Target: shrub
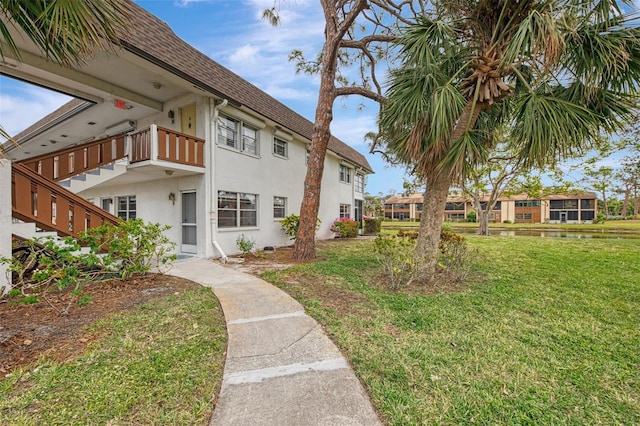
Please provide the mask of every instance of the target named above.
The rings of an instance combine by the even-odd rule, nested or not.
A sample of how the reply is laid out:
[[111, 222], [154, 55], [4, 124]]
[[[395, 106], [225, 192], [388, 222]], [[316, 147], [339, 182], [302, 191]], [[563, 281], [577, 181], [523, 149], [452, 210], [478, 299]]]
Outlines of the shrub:
[[469, 248], [465, 236], [451, 231], [442, 231], [440, 237], [438, 259], [438, 264], [441, 273], [439, 274], [438, 279], [447, 283], [457, 283], [465, 281], [469, 275], [474, 257], [477, 253]]
[[353, 238], [357, 236], [359, 228], [359, 223], [353, 219], [346, 217], [336, 219], [331, 226], [330, 230], [335, 233], [341, 238]]
[[238, 248], [242, 253], [243, 256], [245, 256], [255, 249], [256, 243], [255, 239], [252, 238], [250, 239], [243, 234], [241, 234], [236, 240], [236, 244]]
[[364, 219], [364, 233], [366, 234], [373, 235], [377, 235], [380, 231], [381, 229], [382, 219], [378, 218], [368, 218]]
[[501, 223], [508, 224], [514, 223], [510, 220], [502, 220], [504, 221]]
[[391, 288], [396, 291], [402, 285], [408, 285], [415, 281], [426, 281], [430, 278], [433, 283], [442, 282], [461, 282], [467, 278], [471, 269], [474, 252], [468, 249], [466, 238], [462, 235], [443, 228], [440, 235], [439, 249], [437, 262], [438, 266], [438, 274], [434, 277], [421, 276], [426, 258], [416, 252], [416, 240], [419, 233], [410, 231], [399, 231], [396, 237], [379, 235], [374, 244], [374, 252], [384, 275], [388, 277]]
[[384, 274], [389, 280], [389, 284], [393, 290], [397, 290], [402, 285], [408, 285], [416, 279], [419, 270], [420, 260], [416, 253], [415, 246], [415, 240], [410, 238], [398, 236], [387, 236], [379, 235], [374, 242], [374, 252]]
[[[289, 236], [291, 240], [295, 240], [297, 236], [299, 225], [300, 216], [295, 214], [290, 214], [280, 221], [281, 227], [285, 234]], [[317, 218], [316, 230], [318, 229], [321, 223], [320, 218]]]
[[418, 236], [418, 232], [414, 231], [409, 231], [399, 230], [397, 234], [397, 236], [403, 238], [403, 237], [413, 241], [417, 240]]
[[599, 212], [593, 222], [594, 223], [598, 224], [604, 223], [606, 219], [606, 214]]
[[80, 303], [87, 300], [82, 293], [82, 288], [91, 281], [118, 277], [124, 279], [134, 274], [147, 272], [155, 265], [160, 272], [176, 258], [173, 252], [175, 245], [162, 234], [170, 227], [157, 224], [144, 224], [141, 219], [133, 219], [116, 225], [109, 223], [87, 231], [77, 240], [72, 237], [66, 237], [61, 240], [52, 238], [27, 240], [22, 246], [15, 248], [11, 259], [0, 258], [0, 263], [6, 263], [13, 277], [14, 288], [10, 295], [21, 295], [29, 299], [46, 296], [47, 291], [54, 284], [60, 291], [71, 286], [73, 296], [66, 308], [61, 314], [66, 315], [75, 299], [79, 297]]
[[99, 227], [87, 230], [80, 239], [80, 243], [89, 247], [93, 253], [106, 252], [107, 256], [101, 256], [106, 266], [111, 267], [115, 266], [123, 279], [136, 274], [146, 273], [154, 266], [162, 273], [176, 259], [175, 250], [175, 243], [170, 241], [163, 233], [172, 227], [155, 223], [146, 223], [140, 218], [121, 221], [117, 226], [107, 222]]
[[466, 221], [469, 222], [473, 223], [477, 221], [477, 216], [476, 212], [469, 212], [466, 217]]

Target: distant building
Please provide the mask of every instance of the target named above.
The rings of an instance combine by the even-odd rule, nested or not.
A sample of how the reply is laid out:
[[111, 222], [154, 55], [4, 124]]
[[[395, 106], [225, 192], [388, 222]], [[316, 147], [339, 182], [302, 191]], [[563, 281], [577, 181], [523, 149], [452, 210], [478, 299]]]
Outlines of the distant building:
[[[532, 198], [525, 194], [520, 194], [499, 198], [489, 215], [489, 221], [499, 223], [509, 221], [516, 223], [592, 223], [597, 214], [597, 197], [593, 194], [585, 192], [572, 192], [574, 193], [550, 195], [542, 198]], [[421, 194], [413, 194], [408, 196], [394, 196], [386, 200], [384, 206], [384, 214], [386, 219], [405, 220], [419, 220], [422, 212], [423, 198]], [[467, 214], [475, 212], [470, 199], [459, 196], [447, 198], [443, 220], [453, 222], [466, 220]], [[484, 207], [488, 201], [488, 197], [482, 203]]]

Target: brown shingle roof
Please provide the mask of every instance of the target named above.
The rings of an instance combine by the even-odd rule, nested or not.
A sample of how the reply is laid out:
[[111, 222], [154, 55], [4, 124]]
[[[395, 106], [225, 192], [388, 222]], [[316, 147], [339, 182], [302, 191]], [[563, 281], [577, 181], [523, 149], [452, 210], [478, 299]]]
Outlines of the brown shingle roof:
[[[130, 3], [130, 17], [135, 24], [128, 26], [128, 33], [123, 36], [121, 41], [125, 49], [171, 71], [217, 96], [229, 99], [230, 102], [238, 103], [292, 131], [311, 140], [314, 124], [239, 76], [214, 61], [179, 38], [166, 23], [136, 4]], [[370, 172], [374, 172], [364, 156], [340, 140], [332, 136], [329, 142], [329, 149]]]
[[[127, 33], [121, 36], [122, 46], [127, 50], [173, 73], [218, 97], [228, 99], [232, 104], [241, 105], [306, 138], [311, 140], [314, 124], [308, 120], [236, 74], [225, 68], [178, 37], [167, 24], [138, 5], [128, 0], [122, 0], [127, 2], [131, 24], [127, 25]], [[363, 154], [331, 135], [328, 149], [373, 174], [372, 168]], [[73, 100], [13, 137], [17, 140], [31, 131], [61, 116], [77, 103], [83, 101]]]

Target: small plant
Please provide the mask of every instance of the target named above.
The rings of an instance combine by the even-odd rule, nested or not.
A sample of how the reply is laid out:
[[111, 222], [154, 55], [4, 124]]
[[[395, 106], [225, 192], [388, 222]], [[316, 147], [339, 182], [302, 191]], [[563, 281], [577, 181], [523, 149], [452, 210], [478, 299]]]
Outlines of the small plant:
[[459, 283], [465, 281], [469, 275], [474, 257], [476, 256], [476, 252], [469, 249], [465, 236], [451, 231], [446, 231], [442, 230], [440, 236], [438, 259], [438, 264], [441, 273], [439, 274], [438, 279], [446, 283]]
[[601, 212], [597, 214], [597, 215], [593, 222], [594, 223], [596, 224], [600, 224], [605, 223], [606, 217], [604, 213]]
[[376, 218], [367, 218], [365, 219], [364, 220], [364, 233], [370, 235], [376, 235], [380, 233], [382, 221], [382, 219]]
[[242, 253], [243, 257], [250, 253], [255, 249], [256, 243], [255, 239], [246, 237], [245, 234], [241, 234], [236, 240], [236, 245]]
[[82, 293], [82, 288], [92, 281], [117, 277], [123, 279], [135, 274], [147, 273], [154, 265], [161, 273], [176, 257], [174, 252], [175, 243], [170, 242], [162, 233], [170, 227], [157, 224], [146, 224], [140, 219], [132, 219], [115, 225], [108, 223], [87, 231], [77, 240], [72, 237], [66, 237], [61, 240], [51, 238], [26, 240], [20, 247], [14, 248], [12, 259], [0, 258], [0, 262], [8, 265], [8, 271], [12, 273], [13, 289], [8, 293], [11, 298], [23, 297], [28, 301], [40, 298], [46, 299], [47, 291], [54, 286], [59, 290], [71, 288], [71, 298], [68, 305], [60, 314], [67, 315], [73, 302], [79, 298], [81, 304], [88, 303], [89, 299]]
[[[296, 239], [299, 227], [300, 215], [290, 214], [280, 221], [281, 225], [281, 229], [289, 236], [292, 241]], [[316, 230], [318, 229], [321, 223], [320, 218], [317, 218]]]
[[341, 238], [353, 238], [357, 236], [359, 228], [359, 223], [353, 219], [347, 217], [343, 217], [335, 220], [331, 226], [330, 230], [335, 233]]
[[374, 252], [384, 274], [389, 280], [390, 287], [394, 290], [399, 289], [401, 285], [409, 285], [418, 277], [418, 273], [420, 269], [421, 259], [417, 254], [415, 248], [416, 244], [414, 239], [408, 237], [396, 236], [387, 236], [379, 235], [374, 242]]
[[477, 218], [477, 216], [476, 212], [469, 212], [466, 217], [466, 221], [472, 223], [476, 222]]

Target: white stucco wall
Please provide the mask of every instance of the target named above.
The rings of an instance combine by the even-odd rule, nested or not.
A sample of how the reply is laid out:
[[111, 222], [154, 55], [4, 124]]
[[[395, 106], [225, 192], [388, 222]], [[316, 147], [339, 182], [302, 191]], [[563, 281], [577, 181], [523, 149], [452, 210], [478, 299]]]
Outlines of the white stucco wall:
[[[246, 112], [239, 113], [230, 107], [224, 108], [223, 113], [241, 120], [246, 119], [259, 128], [259, 155], [248, 155], [215, 143], [217, 138], [209, 122], [209, 116], [214, 114], [207, 99], [193, 96], [186, 96], [167, 103], [163, 112], [138, 121], [139, 130], [153, 124], [180, 131], [180, 107], [197, 102], [197, 136], [205, 139], [205, 164], [209, 165], [213, 156], [213, 173], [180, 178], [170, 177], [163, 179], [139, 183], [114, 185], [108, 183], [80, 192], [79, 195], [99, 205], [101, 198], [113, 198], [111, 212], [115, 214], [117, 196], [136, 195], [137, 216], [147, 221], [168, 224], [173, 228], [166, 235], [178, 243], [176, 251], [180, 252], [181, 232], [181, 191], [197, 190], [197, 229], [198, 235], [197, 256], [219, 256], [212, 244], [216, 240], [226, 255], [239, 253], [236, 241], [241, 234], [256, 242], [256, 247], [260, 249], [266, 246], [285, 246], [294, 243], [281, 229], [280, 220], [273, 217], [273, 197], [287, 197], [286, 214], [299, 214], [303, 193], [308, 143], [294, 135], [277, 130], [279, 138], [287, 141], [287, 158], [275, 155], [273, 149], [274, 127], [255, 117], [248, 116]], [[351, 205], [350, 216], [354, 215], [354, 196], [362, 200], [363, 194], [354, 192], [355, 167], [345, 162], [351, 169], [351, 182], [347, 184], [339, 182], [339, 169], [342, 159], [332, 152], [328, 152], [325, 160], [319, 216], [322, 222], [317, 234], [319, 238], [332, 238], [334, 234], [330, 230], [331, 223], [339, 216], [341, 203]], [[217, 191], [257, 194], [258, 198], [258, 222], [256, 227], [228, 228], [219, 228], [217, 221]], [[168, 199], [169, 192], [176, 194], [175, 206]], [[174, 110], [174, 124], [168, 117], [168, 110]]]
[[[164, 234], [171, 240], [177, 242], [177, 252], [181, 252], [180, 245], [182, 237], [181, 230], [182, 205], [181, 192], [195, 190], [197, 197], [197, 228], [198, 232], [197, 245], [197, 256], [205, 256], [206, 240], [204, 236], [204, 227], [206, 226], [205, 215], [206, 210], [203, 204], [205, 183], [203, 175], [195, 175], [179, 178], [170, 178], [131, 184], [104, 186], [89, 189], [78, 194], [84, 198], [92, 199], [95, 204], [100, 205], [100, 198], [113, 198], [110, 212], [114, 215], [118, 196], [136, 195], [136, 214], [146, 222], [165, 224], [172, 228]], [[175, 194], [175, 204], [169, 200], [169, 193]]]
[[[304, 181], [306, 174], [306, 159], [307, 143], [294, 137], [287, 141], [288, 157], [284, 158], [273, 154], [273, 127], [266, 125], [259, 131], [259, 155], [255, 156], [242, 153], [222, 145], [215, 145], [215, 186], [213, 196], [217, 199], [217, 191], [224, 191], [254, 194], [258, 195], [258, 223], [256, 227], [246, 228], [216, 228], [215, 237], [225, 253], [230, 254], [239, 252], [236, 241], [241, 234], [256, 241], [256, 247], [261, 248], [267, 245], [274, 246], [285, 246], [293, 243], [281, 229], [279, 220], [273, 218], [273, 196], [287, 197], [287, 214], [299, 214], [304, 188]], [[352, 170], [351, 184], [339, 183], [339, 172], [340, 160], [335, 154], [328, 152], [326, 157], [322, 183], [321, 198], [319, 214], [321, 225], [317, 233], [318, 238], [332, 238], [334, 234], [330, 230], [331, 223], [339, 216], [339, 207], [341, 203], [350, 205], [352, 218], [354, 205], [353, 176], [356, 170]], [[225, 108], [224, 113], [235, 118], [233, 109]]]
[[[11, 233], [12, 214], [11, 183], [11, 164], [9, 160], [5, 159], [0, 159], [0, 194], [4, 194], [0, 198], [0, 256], [10, 258], [12, 254], [11, 249], [12, 231]], [[5, 264], [0, 264], [0, 296], [11, 289], [10, 277], [7, 276], [7, 268]]]

